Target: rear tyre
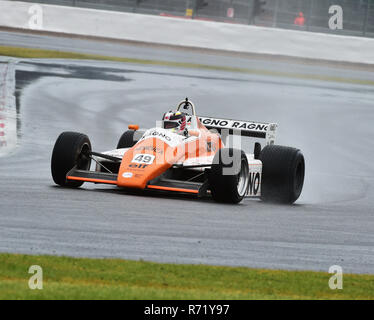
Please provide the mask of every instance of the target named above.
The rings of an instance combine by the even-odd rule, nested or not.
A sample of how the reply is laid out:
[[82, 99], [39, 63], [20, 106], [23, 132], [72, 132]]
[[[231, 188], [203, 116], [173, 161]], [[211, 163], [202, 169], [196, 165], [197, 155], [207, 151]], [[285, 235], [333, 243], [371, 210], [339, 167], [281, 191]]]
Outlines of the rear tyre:
[[275, 145], [268, 145], [261, 151], [259, 159], [262, 161], [263, 166], [262, 170], [261, 193], [261, 199], [266, 202], [271, 202], [289, 204], [294, 203], [299, 197], [303, 187], [305, 171], [305, 162], [304, 157], [300, 150], [288, 147]]
[[117, 149], [128, 148], [130, 148], [136, 144], [137, 142], [134, 137], [136, 131], [132, 130], [127, 130], [129, 131], [125, 131], [120, 138], [118, 143], [117, 145]]
[[244, 197], [247, 191], [249, 179], [249, 170], [247, 157], [243, 151], [231, 148], [225, 148], [219, 150], [215, 155], [208, 179], [212, 196], [216, 202], [229, 203], [239, 203]]
[[52, 153], [51, 166], [51, 171], [54, 182], [60, 186], [76, 188], [81, 186], [84, 182], [82, 181], [72, 181], [66, 179], [66, 175], [71, 169], [75, 167], [82, 170], [89, 170], [91, 162], [91, 158], [86, 154], [91, 151], [91, 144], [89, 138], [84, 134], [73, 132], [63, 132], [57, 139]]

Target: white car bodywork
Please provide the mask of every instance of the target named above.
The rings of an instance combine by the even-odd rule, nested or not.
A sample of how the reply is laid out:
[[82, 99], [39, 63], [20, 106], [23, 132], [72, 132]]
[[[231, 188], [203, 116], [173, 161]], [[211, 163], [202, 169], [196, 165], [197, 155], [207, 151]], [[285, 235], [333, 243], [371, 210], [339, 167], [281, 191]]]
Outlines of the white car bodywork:
[[[273, 123], [271, 124], [219, 119], [201, 117], [199, 121], [211, 124], [213, 122], [215, 125], [214, 129], [224, 129], [235, 130], [230, 134], [236, 134], [241, 135], [246, 130], [255, 130], [263, 134], [267, 145], [270, 144], [274, 144], [276, 133], [277, 125]], [[262, 164], [261, 160], [255, 159], [254, 153], [246, 153], [249, 167], [249, 180], [246, 195], [248, 197], [261, 197], [261, 186]], [[149, 138], [153, 138], [155, 135], [163, 141], [174, 147], [185, 142], [197, 139], [196, 136], [185, 137], [171, 132], [158, 126], [144, 131], [138, 142]], [[188, 166], [209, 165], [213, 163], [214, 156], [205, 156], [203, 157], [189, 158], [186, 160], [177, 162], [174, 164], [181, 167]], [[113, 157], [122, 158], [124, 155], [130, 148], [122, 148], [104, 152], [102, 153]], [[192, 119], [188, 128], [198, 130], [196, 125]], [[192, 168], [189, 170], [204, 171], [205, 167], [197, 167], [196, 168]], [[166, 133], [173, 139], [167, 140], [161, 135]], [[223, 126], [221, 125], [227, 123], [227, 125]], [[241, 127], [245, 127], [247, 129], [239, 128]], [[98, 158], [96, 159], [99, 161], [102, 159]], [[99, 170], [98, 166], [95, 170]]]

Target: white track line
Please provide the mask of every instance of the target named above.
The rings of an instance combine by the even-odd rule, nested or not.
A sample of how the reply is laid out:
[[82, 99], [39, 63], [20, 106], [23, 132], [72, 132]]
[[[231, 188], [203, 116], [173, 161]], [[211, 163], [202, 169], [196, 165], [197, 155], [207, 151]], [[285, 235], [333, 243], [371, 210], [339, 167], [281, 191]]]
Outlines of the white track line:
[[0, 157], [8, 154], [15, 150], [17, 143], [17, 115], [15, 99], [15, 62], [11, 60], [5, 63], [0, 63]]

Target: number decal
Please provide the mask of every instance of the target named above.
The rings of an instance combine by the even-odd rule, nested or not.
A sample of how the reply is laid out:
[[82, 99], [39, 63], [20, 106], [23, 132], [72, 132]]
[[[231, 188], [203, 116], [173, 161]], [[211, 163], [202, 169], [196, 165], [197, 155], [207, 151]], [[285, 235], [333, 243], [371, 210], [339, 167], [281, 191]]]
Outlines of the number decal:
[[148, 164], [152, 164], [155, 158], [155, 156], [154, 155], [146, 154], [136, 154], [133, 158], [131, 162], [134, 163]]

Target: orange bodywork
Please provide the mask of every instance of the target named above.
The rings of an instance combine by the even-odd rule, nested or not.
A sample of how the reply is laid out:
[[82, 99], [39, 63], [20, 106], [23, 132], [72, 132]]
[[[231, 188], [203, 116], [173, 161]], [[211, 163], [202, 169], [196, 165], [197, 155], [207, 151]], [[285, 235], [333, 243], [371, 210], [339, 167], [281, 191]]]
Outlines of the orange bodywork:
[[194, 190], [182, 188], [178, 188], [170, 187], [160, 186], [150, 185], [146, 188], [151, 189], [153, 189], [167, 191], [174, 191], [178, 192], [193, 193], [198, 194], [199, 192], [198, 190]]
[[[214, 155], [219, 149], [224, 146], [219, 136], [210, 132], [198, 121], [198, 127], [201, 135], [195, 139], [180, 143], [174, 146], [163, 139], [156, 137], [151, 137], [141, 140], [124, 154], [117, 179], [117, 185], [121, 187], [143, 189], [147, 187], [148, 182], [158, 177], [178, 162], [182, 162], [190, 158], [195, 158]], [[145, 158], [139, 155], [145, 155]], [[197, 137], [194, 133], [193, 137]], [[153, 186], [148, 187], [153, 188]]]
[[83, 181], [88, 182], [98, 183], [107, 184], [118, 184], [114, 181], [102, 179], [97, 179], [81, 177], [69, 176], [65, 177], [69, 180]]

